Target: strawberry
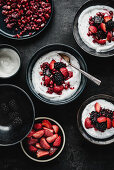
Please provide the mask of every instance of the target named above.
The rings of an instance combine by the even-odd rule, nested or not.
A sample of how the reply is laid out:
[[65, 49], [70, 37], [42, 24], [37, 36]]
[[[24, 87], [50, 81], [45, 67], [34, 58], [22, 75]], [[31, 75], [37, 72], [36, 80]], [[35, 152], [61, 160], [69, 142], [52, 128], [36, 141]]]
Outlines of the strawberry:
[[85, 127], [88, 129], [93, 127], [93, 124], [92, 126], [90, 118], [87, 117], [85, 120]]
[[32, 137], [35, 132], [33, 129], [32, 129], [30, 133], [28, 134], [27, 138], [28, 138]]
[[107, 22], [111, 20], [112, 18], [112, 16], [104, 16], [104, 21]]
[[112, 126], [114, 129], [114, 118], [112, 121]]
[[56, 138], [57, 140], [58, 134], [54, 134], [54, 135], [46, 138], [47, 142], [50, 143], [54, 142], [55, 140]]
[[113, 37], [112, 32], [108, 32], [107, 35], [107, 39], [110, 43], [112, 38], [112, 35]]
[[49, 153], [50, 157], [51, 156], [56, 152], [58, 148], [52, 147], [51, 146]]
[[110, 129], [112, 125], [111, 124], [111, 119], [109, 118], [107, 118], [107, 129]]
[[98, 113], [99, 111], [100, 113], [101, 107], [99, 103], [95, 103], [95, 109]]
[[103, 31], [106, 32], [106, 27], [105, 23], [101, 23], [100, 26]]
[[73, 77], [73, 72], [71, 71], [69, 71], [69, 76], [70, 78]]
[[50, 83], [50, 77], [46, 76], [45, 75], [44, 82], [47, 87]]
[[50, 129], [52, 128], [52, 127], [51, 123], [47, 120], [43, 120], [42, 123], [42, 125]]
[[50, 67], [50, 70], [53, 70], [54, 68], [54, 63], [56, 63], [56, 61], [54, 60], [52, 60], [49, 67]]
[[37, 152], [37, 156], [38, 158], [49, 155], [49, 152], [48, 151], [40, 150], [40, 148]]
[[46, 128], [44, 129], [44, 133], [46, 137], [53, 136], [53, 130]]
[[41, 138], [44, 134], [44, 130], [40, 130], [35, 133], [33, 135], [34, 138]]
[[66, 79], [69, 75], [67, 68], [64, 68], [64, 67], [60, 69], [61, 72]]
[[42, 137], [40, 141], [40, 143], [41, 147], [47, 150], [50, 149], [50, 145], [49, 145], [44, 137]]
[[40, 143], [36, 143], [36, 147], [40, 149], [42, 149], [42, 146], [41, 148]]
[[53, 146], [58, 147], [60, 146], [61, 142], [61, 136], [59, 136], [55, 141], [53, 144]]
[[54, 86], [54, 88], [53, 88], [55, 93], [59, 94], [60, 93], [61, 93], [64, 88], [64, 86], [62, 85], [58, 86]]
[[35, 146], [30, 145], [29, 148], [30, 151], [33, 152], [37, 152], [37, 148], [33, 147]]
[[98, 40], [99, 39], [95, 39], [93, 40], [99, 44], [103, 45], [106, 44], [106, 40], [102, 39]]
[[58, 133], [59, 129], [60, 128], [56, 125], [52, 125], [52, 127], [55, 133]]
[[107, 120], [107, 118], [102, 116], [98, 118], [97, 119], [98, 123], [106, 122]]
[[31, 137], [28, 141], [29, 146], [30, 145], [35, 145], [33, 144], [37, 143], [38, 140]]
[[39, 130], [43, 129], [42, 128], [42, 124], [40, 123], [35, 123], [34, 125], [34, 129]]
[[91, 32], [95, 34], [96, 32], [97, 34], [97, 28], [94, 26], [90, 26], [89, 29]]

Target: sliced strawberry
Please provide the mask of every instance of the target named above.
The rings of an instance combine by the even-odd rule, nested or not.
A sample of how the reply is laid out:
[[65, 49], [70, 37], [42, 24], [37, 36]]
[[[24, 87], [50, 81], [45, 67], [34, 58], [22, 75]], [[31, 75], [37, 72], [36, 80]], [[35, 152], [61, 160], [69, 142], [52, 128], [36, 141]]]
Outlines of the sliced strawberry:
[[99, 103], [95, 103], [95, 109], [98, 113], [99, 111], [100, 113], [101, 107]]
[[43, 157], [49, 155], [49, 152], [48, 151], [40, 150], [40, 148], [37, 152], [37, 156], [38, 158]]
[[53, 130], [51, 129], [45, 128], [44, 131], [45, 136], [48, 137], [53, 136]]
[[47, 87], [50, 83], [50, 77], [46, 76], [45, 75], [44, 82]]
[[69, 76], [70, 78], [73, 77], [73, 72], [71, 71], [69, 71]]
[[105, 23], [101, 23], [100, 26], [103, 31], [106, 32], [106, 27]]
[[94, 39], [94, 42], [98, 42], [97, 43], [102, 45], [106, 44], [106, 40], [102, 39], [98, 40], [99, 39]]
[[94, 26], [90, 26], [89, 29], [91, 32], [95, 34], [96, 32], [97, 34], [97, 28]]
[[30, 145], [33, 145], [37, 143], [38, 140], [31, 137], [28, 141], [29, 146]]
[[60, 128], [56, 125], [52, 125], [52, 127], [55, 133], [58, 133], [59, 129]]
[[51, 156], [56, 152], [58, 148], [52, 147], [51, 146], [49, 153], [50, 157]]
[[113, 35], [112, 32], [108, 32], [107, 35], [107, 39], [110, 43]]
[[58, 86], [54, 86], [54, 88], [53, 88], [55, 93], [60, 94], [61, 94], [62, 90], [63, 92], [64, 86], [62, 85]]
[[104, 21], [107, 22], [111, 20], [112, 18], [112, 16], [104, 16]]
[[58, 136], [58, 134], [54, 134], [53, 136], [49, 137], [46, 138], [47, 142], [50, 143], [54, 142], [57, 138]]
[[56, 63], [55, 59], [54, 61], [53, 59], [50, 64], [50, 70], [53, 70], [54, 68], [54, 63]]
[[33, 152], [37, 152], [37, 148], [33, 147], [35, 146], [30, 145], [29, 148], [30, 151]]
[[42, 125], [50, 129], [52, 128], [52, 127], [51, 123], [47, 120], [43, 120], [42, 123]]
[[93, 124], [92, 126], [91, 121], [89, 117], [88, 116], [85, 120], [85, 127], [88, 129], [93, 127]]
[[40, 141], [40, 143], [41, 147], [47, 150], [50, 149], [50, 145], [49, 145], [44, 137], [42, 137]]
[[102, 117], [97, 118], [98, 123], [106, 122], [107, 120], [107, 118], [102, 116]]
[[114, 118], [112, 121], [112, 126], [114, 129]]
[[42, 149], [41, 145], [39, 144], [41, 143], [36, 143], [36, 147], [40, 149]]
[[110, 118], [107, 118], [107, 129], [110, 129], [112, 125], [111, 120]]
[[44, 130], [40, 130], [35, 133], [33, 135], [34, 138], [41, 138], [44, 134]]
[[42, 124], [40, 123], [35, 123], [34, 125], [34, 129], [37, 130], [41, 130], [42, 128]]
[[30, 133], [28, 134], [27, 138], [28, 138], [32, 137], [35, 132], [33, 129], [32, 129]]
[[64, 77], [67, 78], [69, 76], [69, 72], [68, 72], [67, 68], [63, 68], [65, 67], [61, 68], [60, 69], [60, 70]]
[[61, 136], [59, 136], [55, 141], [53, 144], [53, 146], [58, 147], [60, 146], [61, 142]]

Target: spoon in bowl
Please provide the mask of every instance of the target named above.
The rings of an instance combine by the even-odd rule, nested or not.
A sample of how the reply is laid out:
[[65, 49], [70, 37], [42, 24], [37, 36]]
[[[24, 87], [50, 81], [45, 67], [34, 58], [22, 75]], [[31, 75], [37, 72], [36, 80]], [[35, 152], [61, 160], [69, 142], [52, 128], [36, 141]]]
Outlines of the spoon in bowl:
[[76, 69], [82, 74], [93, 82], [99, 86], [101, 83], [101, 81], [88, 73], [82, 70], [76, 66], [74, 66], [71, 64], [69, 56], [67, 56], [67, 55], [62, 53], [58, 53], [66, 62], [74, 68]]

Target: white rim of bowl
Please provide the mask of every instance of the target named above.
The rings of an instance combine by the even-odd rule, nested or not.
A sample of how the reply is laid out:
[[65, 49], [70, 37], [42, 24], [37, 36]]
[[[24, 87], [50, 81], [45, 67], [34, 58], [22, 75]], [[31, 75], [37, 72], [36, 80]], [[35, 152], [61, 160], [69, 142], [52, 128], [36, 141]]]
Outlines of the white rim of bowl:
[[26, 152], [23, 146], [22, 142], [20, 142], [21, 147], [26, 156], [30, 158], [32, 160], [38, 162], [48, 162], [53, 160], [59, 156], [63, 150], [65, 145], [65, 133], [62, 127], [58, 122], [51, 118], [45, 117], [38, 117], [34, 119], [36, 120], [34, 121], [42, 119], [46, 119], [51, 121], [58, 125], [62, 132], [63, 136], [63, 143], [59, 152], [53, 157], [49, 159], [43, 160], [39, 160], [32, 157]]

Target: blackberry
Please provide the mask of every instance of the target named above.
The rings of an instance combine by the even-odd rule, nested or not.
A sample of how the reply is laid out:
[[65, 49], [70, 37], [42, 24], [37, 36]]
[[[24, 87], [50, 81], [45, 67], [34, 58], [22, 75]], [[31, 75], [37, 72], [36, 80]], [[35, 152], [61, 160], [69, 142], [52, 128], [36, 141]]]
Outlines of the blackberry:
[[67, 65], [62, 62], [58, 62], [54, 63], [54, 68], [57, 70], [61, 69], [59, 68], [67, 67], [65, 66]]
[[60, 72], [56, 72], [54, 75], [54, 81], [57, 85], [61, 85], [62, 84], [64, 79], [63, 80], [63, 76]]
[[105, 31], [99, 30], [96, 35], [97, 38], [100, 39], [106, 39], [107, 35], [107, 33], [103, 32]]
[[108, 109], [102, 109], [100, 112], [102, 116], [109, 117], [107, 118], [113, 119], [113, 111]]
[[98, 123], [98, 121], [95, 126], [95, 128], [102, 132], [104, 132], [106, 130], [107, 126], [107, 122]]
[[90, 115], [90, 117], [92, 124], [94, 124], [95, 125], [97, 121], [97, 118], [100, 117], [100, 113], [96, 112], [97, 111], [92, 111]]
[[48, 68], [44, 68], [43, 73], [44, 77], [45, 75], [49, 77], [51, 76], [51, 74]]
[[108, 21], [106, 24], [106, 29], [110, 31], [113, 30], [114, 26], [114, 21]]
[[94, 22], [95, 24], [99, 24], [103, 22], [103, 18], [100, 16], [95, 16], [94, 18]]

